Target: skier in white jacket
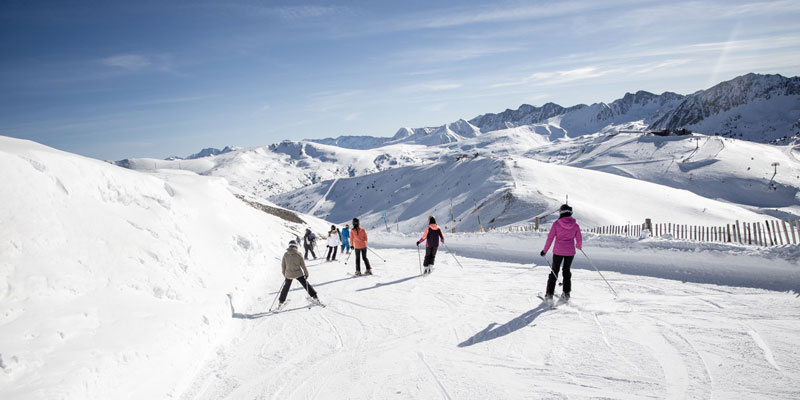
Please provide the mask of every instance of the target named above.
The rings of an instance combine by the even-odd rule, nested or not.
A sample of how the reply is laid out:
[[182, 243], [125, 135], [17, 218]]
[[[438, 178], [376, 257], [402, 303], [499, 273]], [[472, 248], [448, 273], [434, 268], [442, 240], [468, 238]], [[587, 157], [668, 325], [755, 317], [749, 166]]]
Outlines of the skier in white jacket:
[[335, 261], [337, 249], [341, 244], [341, 240], [339, 232], [333, 224], [328, 234], [327, 244], [328, 250], [326, 261]]

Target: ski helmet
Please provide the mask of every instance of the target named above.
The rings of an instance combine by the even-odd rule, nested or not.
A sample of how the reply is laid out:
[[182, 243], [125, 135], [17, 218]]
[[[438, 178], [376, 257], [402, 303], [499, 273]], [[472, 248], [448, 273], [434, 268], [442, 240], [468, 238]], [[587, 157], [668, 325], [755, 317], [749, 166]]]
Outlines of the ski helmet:
[[559, 214], [563, 216], [565, 215], [567, 216], [571, 216], [573, 211], [572, 207], [566, 204], [563, 204], [559, 209]]
[[430, 216], [429, 219], [429, 224], [436, 224], [436, 221], [434, 216]]
[[358, 228], [359, 226], [359, 219], [357, 218], [353, 218], [352, 223], [354, 228]]
[[293, 247], [297, 248], [297, 244], [295, 240], [290, 240], [289, 245], [289, 247]]

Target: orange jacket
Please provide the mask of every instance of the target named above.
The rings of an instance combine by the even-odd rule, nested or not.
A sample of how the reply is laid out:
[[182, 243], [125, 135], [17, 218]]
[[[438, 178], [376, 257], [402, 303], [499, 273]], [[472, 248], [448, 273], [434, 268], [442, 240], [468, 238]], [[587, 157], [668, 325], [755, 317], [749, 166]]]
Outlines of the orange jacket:
[[350, 243], [352, 248], [359, 249], [364, 249], [367, 247], [367, 243], [368, 239], [366, 231], [363, 227], [358, 227], [360, 228], [355, 228], [351, 230], [350, 235]]

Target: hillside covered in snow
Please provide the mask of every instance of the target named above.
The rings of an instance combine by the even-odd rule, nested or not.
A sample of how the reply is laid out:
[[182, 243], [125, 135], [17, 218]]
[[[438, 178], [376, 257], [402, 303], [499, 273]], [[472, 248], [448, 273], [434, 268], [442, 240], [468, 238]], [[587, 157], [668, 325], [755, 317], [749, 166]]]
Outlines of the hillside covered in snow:
[[323, 222], [304, 215], [293, 221], [253, 208], [234, 195], [245, 195], [220, 178], [200, 176], [190, 172], [171, 170], [143, 173], [51, 149], [29, 141], [0, 137], [0, 165], [5, 181], [0, 187], [0, 300], [0, 399], [168, 398], [182, 392], [192, 375], [230, 330], [230, 310], [226, 294], [249, 295], [281, 280], [279, 258], [289, 240], [309, 225], [321, 233], [329, 227]]

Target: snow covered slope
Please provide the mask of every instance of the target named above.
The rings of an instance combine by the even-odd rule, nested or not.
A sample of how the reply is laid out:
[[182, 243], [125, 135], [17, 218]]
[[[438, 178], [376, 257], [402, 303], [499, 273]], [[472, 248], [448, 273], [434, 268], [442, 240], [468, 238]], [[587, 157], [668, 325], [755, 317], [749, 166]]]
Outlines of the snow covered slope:
[[[586, 137], [531, 149], [524, 155], [538, 160], [597, 170], [690, 191], [701, 196], [741, 205], [781, 218], [800, 215], [800, 149], [796, 146], [777, 146], [714, 136], [701, 135], [673, 137], [644, 136], [633, 134], [619, 134], [615, 135]], [[777, 169], [771, 164], [779, 163]]]
[[277, 204], [342, 224], [354, 217], [361, 217], [363, 226], [384, 229], [383, 212], [390, 225], [404, 232], [422, 227], [428, 215], [435, 215], [442, 225], [449, 226], [451, 200], [457, 229], [471, 231], [479, 230], [478, 217], [484, 228], [531, 222], [535, 216], [549, 213], [565, 201], [567, 195], [586, 226], [643, 222], [645, 218], [666, 222], [694, 224], [725, 224], [735, 220], [758, 221], [762, 216], [739, 206], [702, 197], [688, 191], [602, 172], [545, 162], [517, 156], [472, 158], [467, 156], [424, 166], [402, 167], [363, 176], [324, 182], [272, 198]]
[[[231, 320], [226, 294], [244, 295], [280, 279], [279, 257], [288, 241], [305, 226], [259, 211], [236, 198], [223, 178], [197, 176], [191, 172], [166, 170], [147, 175], [24, 141], [0, 136], [0, 167], [5, 181], [0, 186], [0, 306], [0, 399], [164, 399], [182, 390], [198, 364], [213, 351], [214, 344], [227, 333]], [[318, 232], [327, 231], [327, 224], [313, 218], [301, 217]]]
[[[535, 295], [543, 290], [550, 269], [538, 253], [545, 235], [489, 234], [447, 235], [448, 248], [439, 249], [432, 275], [421, 278], [417, 250], [412, 247], [418, 236], [371, 234], [373, 277], [347, 278], [354, 261], [312, 265], [312, 280], [328, 308], [301, 309], [267, 317], [261, 316], [274, 293], [264, 293], [260, 299], [233, 298], [240, 331], [210, 359], [180, 400], [197, 400], [273, 398], [288, 399], [538, 399], [542, 398], [671, 399], [787, 399], [800, 397], [800, 298], [786, 289], [800, 290], [800, 269], [784, 256], [772, 259], [731, 246], [669, 249], [670, 243], [655, 241], [610, 242], [587, 234], [585, 248], [619, 295], [617, 299], [582, 255], [574, 261], [572, 303], [550, 311]], [[288, 295], [292, 302], [304, 303], [302, 290], [295, 289]]]

